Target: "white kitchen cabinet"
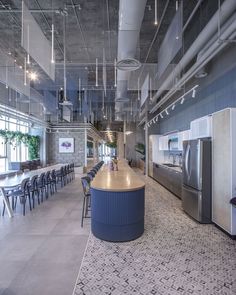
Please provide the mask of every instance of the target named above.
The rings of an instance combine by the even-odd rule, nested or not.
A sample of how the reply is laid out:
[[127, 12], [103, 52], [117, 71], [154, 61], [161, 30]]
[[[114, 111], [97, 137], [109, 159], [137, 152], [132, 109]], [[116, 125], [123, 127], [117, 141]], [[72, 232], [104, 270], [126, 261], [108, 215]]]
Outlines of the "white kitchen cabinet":
[[202, 117], [195, 120], [190, 123], [190, 139], [194, 139], [207, 137], [211, 137], [212, 135], [212, 116], [204, 116], [206, 117]]
[[159, 139], [159, 150], [164, 151], [166, 150], [167, 151], [169, 150], [168, 143], [168, 139], [169, 141], [168, 135], [164, 136], [161, 136]]
[[230, 199], [236, 196], [236, 124], [236, 109], [229, 108], [213, 114], [212, 117], [212, 221], [231, 235], [236, 235], [236, 208], [230, 204]]
[[150, 141], [152, 145], [152, 152], [151, 159], [152, 157], [152, 162], [157, 163], [163, 162], [164, 158], [164, 151], [159, 149], [159, 146], [160, 138], [163, 136], [159, 135], [150, 135]]
[[182, 151], [183, 149], [183, 141], [191, 139], [190, 138], [190, 130], [185, 130], [178, 133], [178, 135], [179, 140], [178, 141], [178, 150]]

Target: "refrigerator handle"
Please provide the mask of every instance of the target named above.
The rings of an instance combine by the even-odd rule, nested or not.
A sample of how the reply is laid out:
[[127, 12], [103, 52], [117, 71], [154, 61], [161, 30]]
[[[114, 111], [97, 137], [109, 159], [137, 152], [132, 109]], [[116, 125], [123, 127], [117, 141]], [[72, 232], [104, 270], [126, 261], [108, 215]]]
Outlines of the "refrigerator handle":
[[187, 146], [185, 158], [185, 170], [187, 174], [188, 179], [189, 177], [189, 171], [188, 166], [189, 168], [189, 162], [188, 164], [189, 160], [189, 155], [190, 149], [190, 145], [188, 144]]

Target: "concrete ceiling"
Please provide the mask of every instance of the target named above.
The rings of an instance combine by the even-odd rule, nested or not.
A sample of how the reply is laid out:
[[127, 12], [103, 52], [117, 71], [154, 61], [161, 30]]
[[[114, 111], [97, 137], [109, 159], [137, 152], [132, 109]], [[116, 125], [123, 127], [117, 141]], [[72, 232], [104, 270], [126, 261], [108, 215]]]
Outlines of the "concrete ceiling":
[[[114, 105], [115, 92], [114, 83], [114, 69], [113, 64], [117, 54], [118, 21], [119, 15], [119, 0], [25, 0], [25, 4], [31, 10], [32, 14], [47, 38], [51, 41], [51, 25], [53, 20], [55, 27], [56, 78], [55, 82], [51, 81], [35, 62], [31, 65], [39, 72], [40, 78], [40, 83], [35, 83], [34, 87], [41, 91], [49, 89], [54, 95], [63, 83], [62, 75], [63, 71], [63, 18], [65, 13], [66, 25], [66, 54], [67, 74], [69, 82], [67, 86], [76, 92], [78, 89], [78, 79], [82, 76], [82, 87], [91, 91], [92, 103], [92, 107], [95, 112], [101, 110], [102, 96], [102, 68], [99, 69], [99, 87], [95, 91], [95, 63], [96, 57], [102, 65], [103, 54], [104, 50], [107, 64], [107, 89], [109, 89], [109, 102], [114, 112]], [[141, 29], [139, 43], [137, 49], [137, 59], [144, 63], [154, 64], [158, 62], [157, 57], [158, 49], [165, 35], [167, 29], [175, 13], [176, 0], [170, 0], [159, 31], [155, 39], [156, 27], [154, 24], [154, 6], [155, 0], [147, 0], [147, 4]], [[0, 0], [0, 31], [1, 49], [6, 52], [11, 52], [19, 64], [23, 64], [25, 52], [21, 45], [21, 0]], [[185, 23], [198, 1], [196, 0], [184, 0], [183, 18]], [[165, 0], [157, 0], [158, 6], [158, 19], [160, 19], [167, 1]], [[130, 96], [135, 99], [136, 95], [133, 90]], [[214, 2], [209, 0], [202, 1], [207, 3]]]

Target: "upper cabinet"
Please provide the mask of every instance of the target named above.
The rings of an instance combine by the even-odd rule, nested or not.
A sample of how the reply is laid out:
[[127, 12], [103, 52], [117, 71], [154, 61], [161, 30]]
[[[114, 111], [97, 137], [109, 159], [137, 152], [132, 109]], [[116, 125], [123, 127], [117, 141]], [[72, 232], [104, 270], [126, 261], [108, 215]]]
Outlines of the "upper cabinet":
[[159, 150], [162, 151], [182, 151], [183, 149], [183, 140], [185, 140], [189, 139], [189, 130], [185, 130], [187, 131], [183, 131], [174, 133], [168, 135], [162, 136], [159, 139]]
[[212, 135], [212, 116], [206, 116], [195, 120], [190, 123], [190, 139], [194, 139], [207, 137], [211, 137]]
[[159, 139], [159, 150], [162, 151], [167, 150], [169, 149], [168, 144], [168, 135], [164, 136], [161, 136]]

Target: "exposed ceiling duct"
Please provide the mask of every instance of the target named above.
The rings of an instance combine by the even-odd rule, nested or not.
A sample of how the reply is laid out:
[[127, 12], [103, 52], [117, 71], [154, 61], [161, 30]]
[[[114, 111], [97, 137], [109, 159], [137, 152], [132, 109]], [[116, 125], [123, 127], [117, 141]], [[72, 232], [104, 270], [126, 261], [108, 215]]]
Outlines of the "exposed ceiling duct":
[[140, 68], [140, 63], [135, 58], [137, 45], [139, 38], [140, 30], [143, 18], [147, 0], [120, 0], [119, 5], [119, 21], [118, 44], [118, 51], [117, 64], [119, 69], [117, 71], [117, 83], [116, 102], [115, 106], [116, 114], [116, 120], [123, 120], [121, 115], [123, 111], [122, 109], [125, 102], [129, 100], [127, 92], [128, 88], [128, 80], [130, 75], [130, 71]]
[[[208, 23], [195, 40], [191, 46], [184, 55], [174, 70], [171, 75], [169, 75], [160, 88], [156, 93], [153, 98], [154, 102], [158, 100], [166, 89], [170, 86], [172, 82], [198, 53], [209, 40], [217, 34], [217, 32], [219, 21], [219, 10], [213, 16]], [[220, 18], [221, 24], [225, 23], [236, 9], [236, 0], [225, 0], [221, 6], [220, 11]], [[171, 90], [152, 108], [151, 112], [154, 112], [174, 94], [175, 90]], [[197, 71], [201, 69], [199, 66], [203, 58], [201, 57], [205, 57], [206, 53], [204, 53], [198, 60], [198, 67], [195, 71], [191, 73], [192, 76], [197, 73]], [[185, 73], [184, 79], [182, 78], [178, 83], [176, 86], [176, 90], [180, 85], [180, 84], [186, 82], [187, 77], [189, 79]], [[220, 48], [220, 44], [216, 49], [215, 54]], [[201, 64], [202, 68], [207, 62]]]

